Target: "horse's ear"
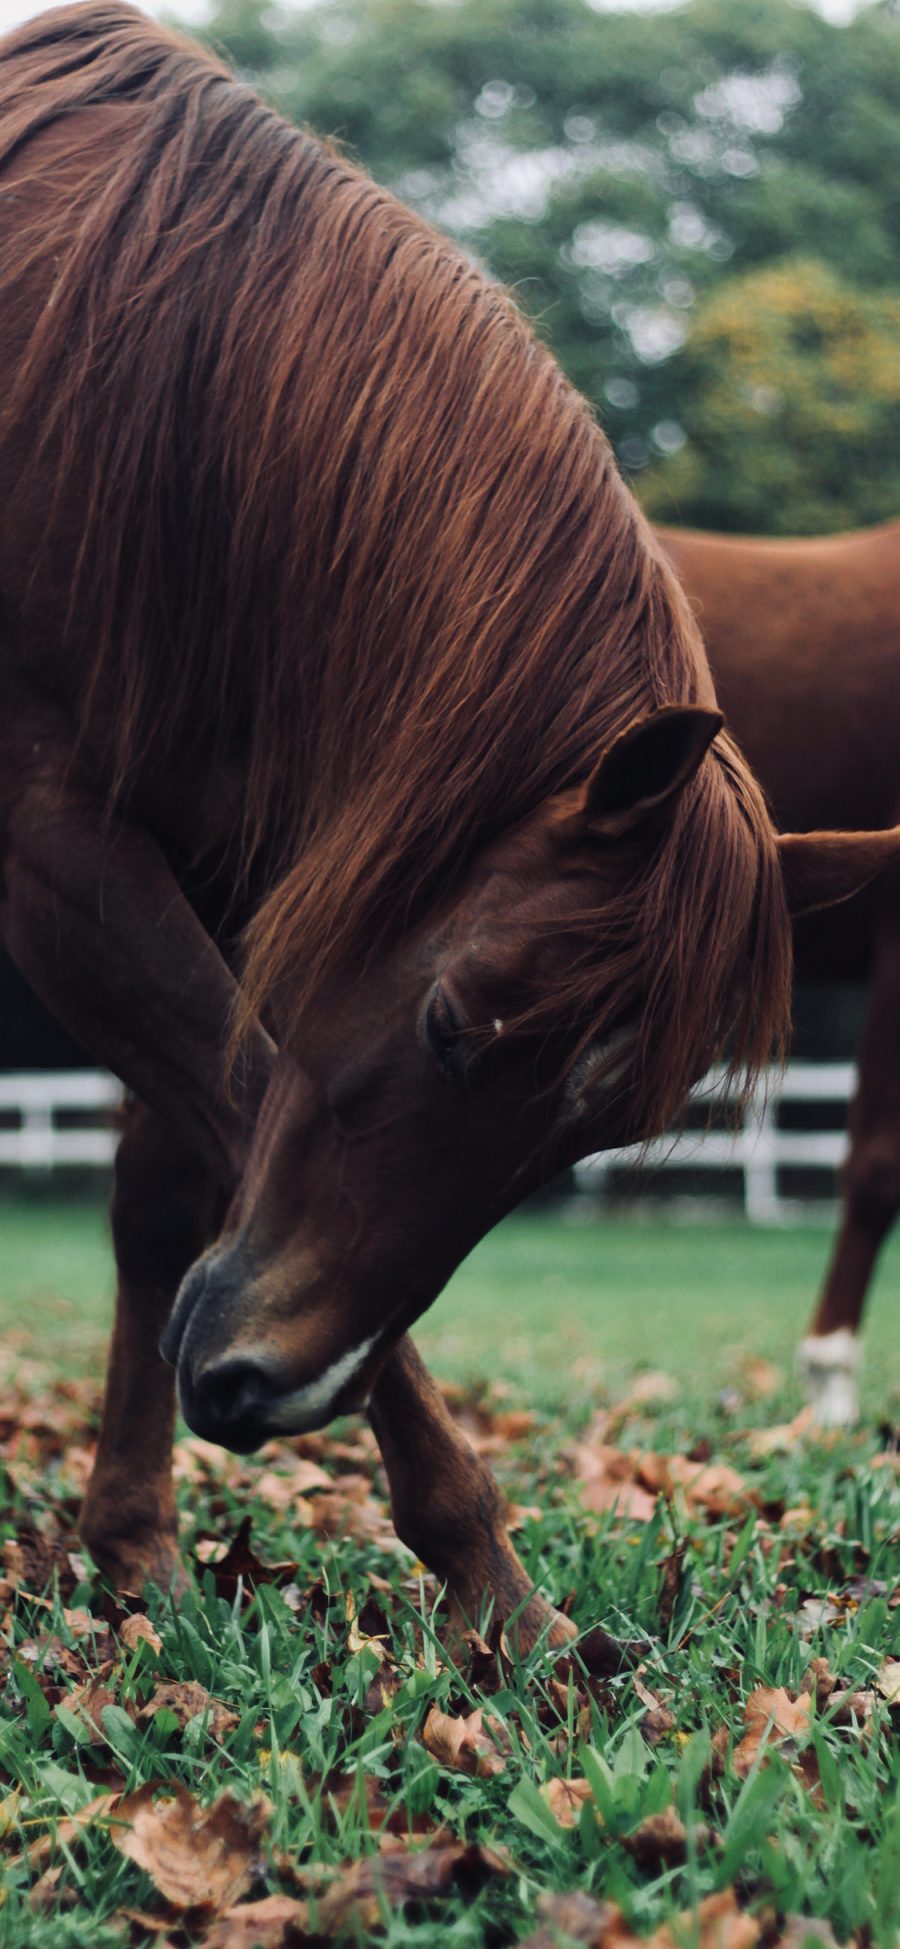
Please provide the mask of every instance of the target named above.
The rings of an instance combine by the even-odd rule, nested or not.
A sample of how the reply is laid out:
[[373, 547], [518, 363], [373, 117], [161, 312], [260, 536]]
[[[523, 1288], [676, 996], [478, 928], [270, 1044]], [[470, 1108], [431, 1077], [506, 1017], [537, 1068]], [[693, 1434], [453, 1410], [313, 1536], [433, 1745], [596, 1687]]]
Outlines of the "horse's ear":
[[888, 866], [900, 863], [900, 827], [871, 832], [814, 832], [807, 834], [782, 834], [777, 837], [778, 854], [783, 874], [789, 912], [795, 917], [846, 900]]
[[580, 821], [593, 834], [610, 840], [632, 835], [636, 829], [673, 803], [697, 771], [724, 720], [721, 713], [704, 707], [664, 707], [632, 722], [606, 751], [587, 783], [579, 813]]

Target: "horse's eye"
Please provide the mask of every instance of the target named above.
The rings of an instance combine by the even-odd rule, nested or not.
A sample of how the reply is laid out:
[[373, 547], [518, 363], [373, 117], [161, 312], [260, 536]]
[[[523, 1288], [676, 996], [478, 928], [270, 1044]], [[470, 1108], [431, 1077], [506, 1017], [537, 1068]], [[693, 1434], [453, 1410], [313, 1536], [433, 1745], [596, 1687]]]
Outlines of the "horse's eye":
[[464, 1026], [442, 988], [437, 986], [427, 1005], [424, 1018], [424, 1033], [429, 1050], [446, 1075], [458, 1083], [462, 1081], [464, 1052], [463, 1045]]

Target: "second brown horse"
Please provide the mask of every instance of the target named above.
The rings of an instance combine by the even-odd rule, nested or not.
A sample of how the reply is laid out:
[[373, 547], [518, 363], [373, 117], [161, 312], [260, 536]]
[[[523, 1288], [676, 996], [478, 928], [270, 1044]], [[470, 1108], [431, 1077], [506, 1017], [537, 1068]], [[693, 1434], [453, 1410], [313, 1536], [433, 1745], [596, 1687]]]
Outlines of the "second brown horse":
[[[805, 831], [817, 826], [891, 825], [900, 815], [900, 520], [867, 531], [814, 539], [767, 540], [666, 530], [660, 531], [703, 629], [717, 687], [728, 721], [768, 794], [776, 823]], [[825, 1284], [800, 1351], [800, 1368], [820, 1421], [834, 1426], [856, 1418], [857, 1332], [878, 1252], [900, 1209], [900, 876], [894, 868], [843, 907], [801, 920], [796, 931], [797, 973], [807, 979], [871, 979], [840, 1226]]]

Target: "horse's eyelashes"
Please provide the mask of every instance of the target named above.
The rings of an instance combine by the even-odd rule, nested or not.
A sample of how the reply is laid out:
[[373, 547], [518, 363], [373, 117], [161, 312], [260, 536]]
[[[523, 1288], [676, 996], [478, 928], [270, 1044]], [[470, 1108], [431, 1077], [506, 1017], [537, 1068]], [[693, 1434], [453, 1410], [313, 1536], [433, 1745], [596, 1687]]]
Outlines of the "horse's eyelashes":
[[424, 1021], [425, 1038], [432, 1054], [444, 1072], [455, 1082], [462, 1082], [464, 1066], [463, 1036], [464, 1026], [440, 985], [434, 990], [426, 1009]]

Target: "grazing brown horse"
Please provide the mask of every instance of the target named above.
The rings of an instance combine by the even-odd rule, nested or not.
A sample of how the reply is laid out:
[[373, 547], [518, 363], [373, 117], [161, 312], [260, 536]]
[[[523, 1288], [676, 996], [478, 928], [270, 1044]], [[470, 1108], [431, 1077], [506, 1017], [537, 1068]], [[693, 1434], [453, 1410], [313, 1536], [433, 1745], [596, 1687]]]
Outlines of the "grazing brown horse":
[[124, 1583], [173, 1574], [172, 1369], [191, 1426], [239, 1450], [365, 1404], [384, 1452], [398, 1530], [473, 1614], [488, 1598], [531, 1639], [547, 1615], [510, 1546], [494, 1481], [460, 1438], [406, 1333], [474, 1242], [531, 1188], [587, 1150], [659, 1130], [718, 1050], [752, 1073], [785, 1031], [790, 971], [789, 907], [841, 896], [898, 853], [900, 833], [777, 840], [754, 778], [722, 728], [698, 629], [591, 416], [505, 297], [455, 250], [325, 146], [287, 125], [214, 60], [114, 0], [40, 16], [0, 45], [0, 598], [3, 929], [10, 952], [39, 995], [136, 1097], [117, 1163], [112, 1214], [119, 1287], [106, 1407], [82, 1533], [102, 1567]]
[[[767, 793], [777, 823], [797, 828], [890, 824], [900, 816], [900, 521], [868, 531], [807, 540], [759, 540], [660, 530], [703, 630], [718, 692], [727, 719]], [[799, 1354], [801, 1370], [819, 1419], [834, 1426], [857, 1418], [858, 1327], [878, 1251], [900, 1208], [900, 874], [893, 870], [835, 914], [816, 915], [798, 924], [796, 943], [799, 973], [808, 979], [871, 979], [839, 1234], [824, 1288]]]

